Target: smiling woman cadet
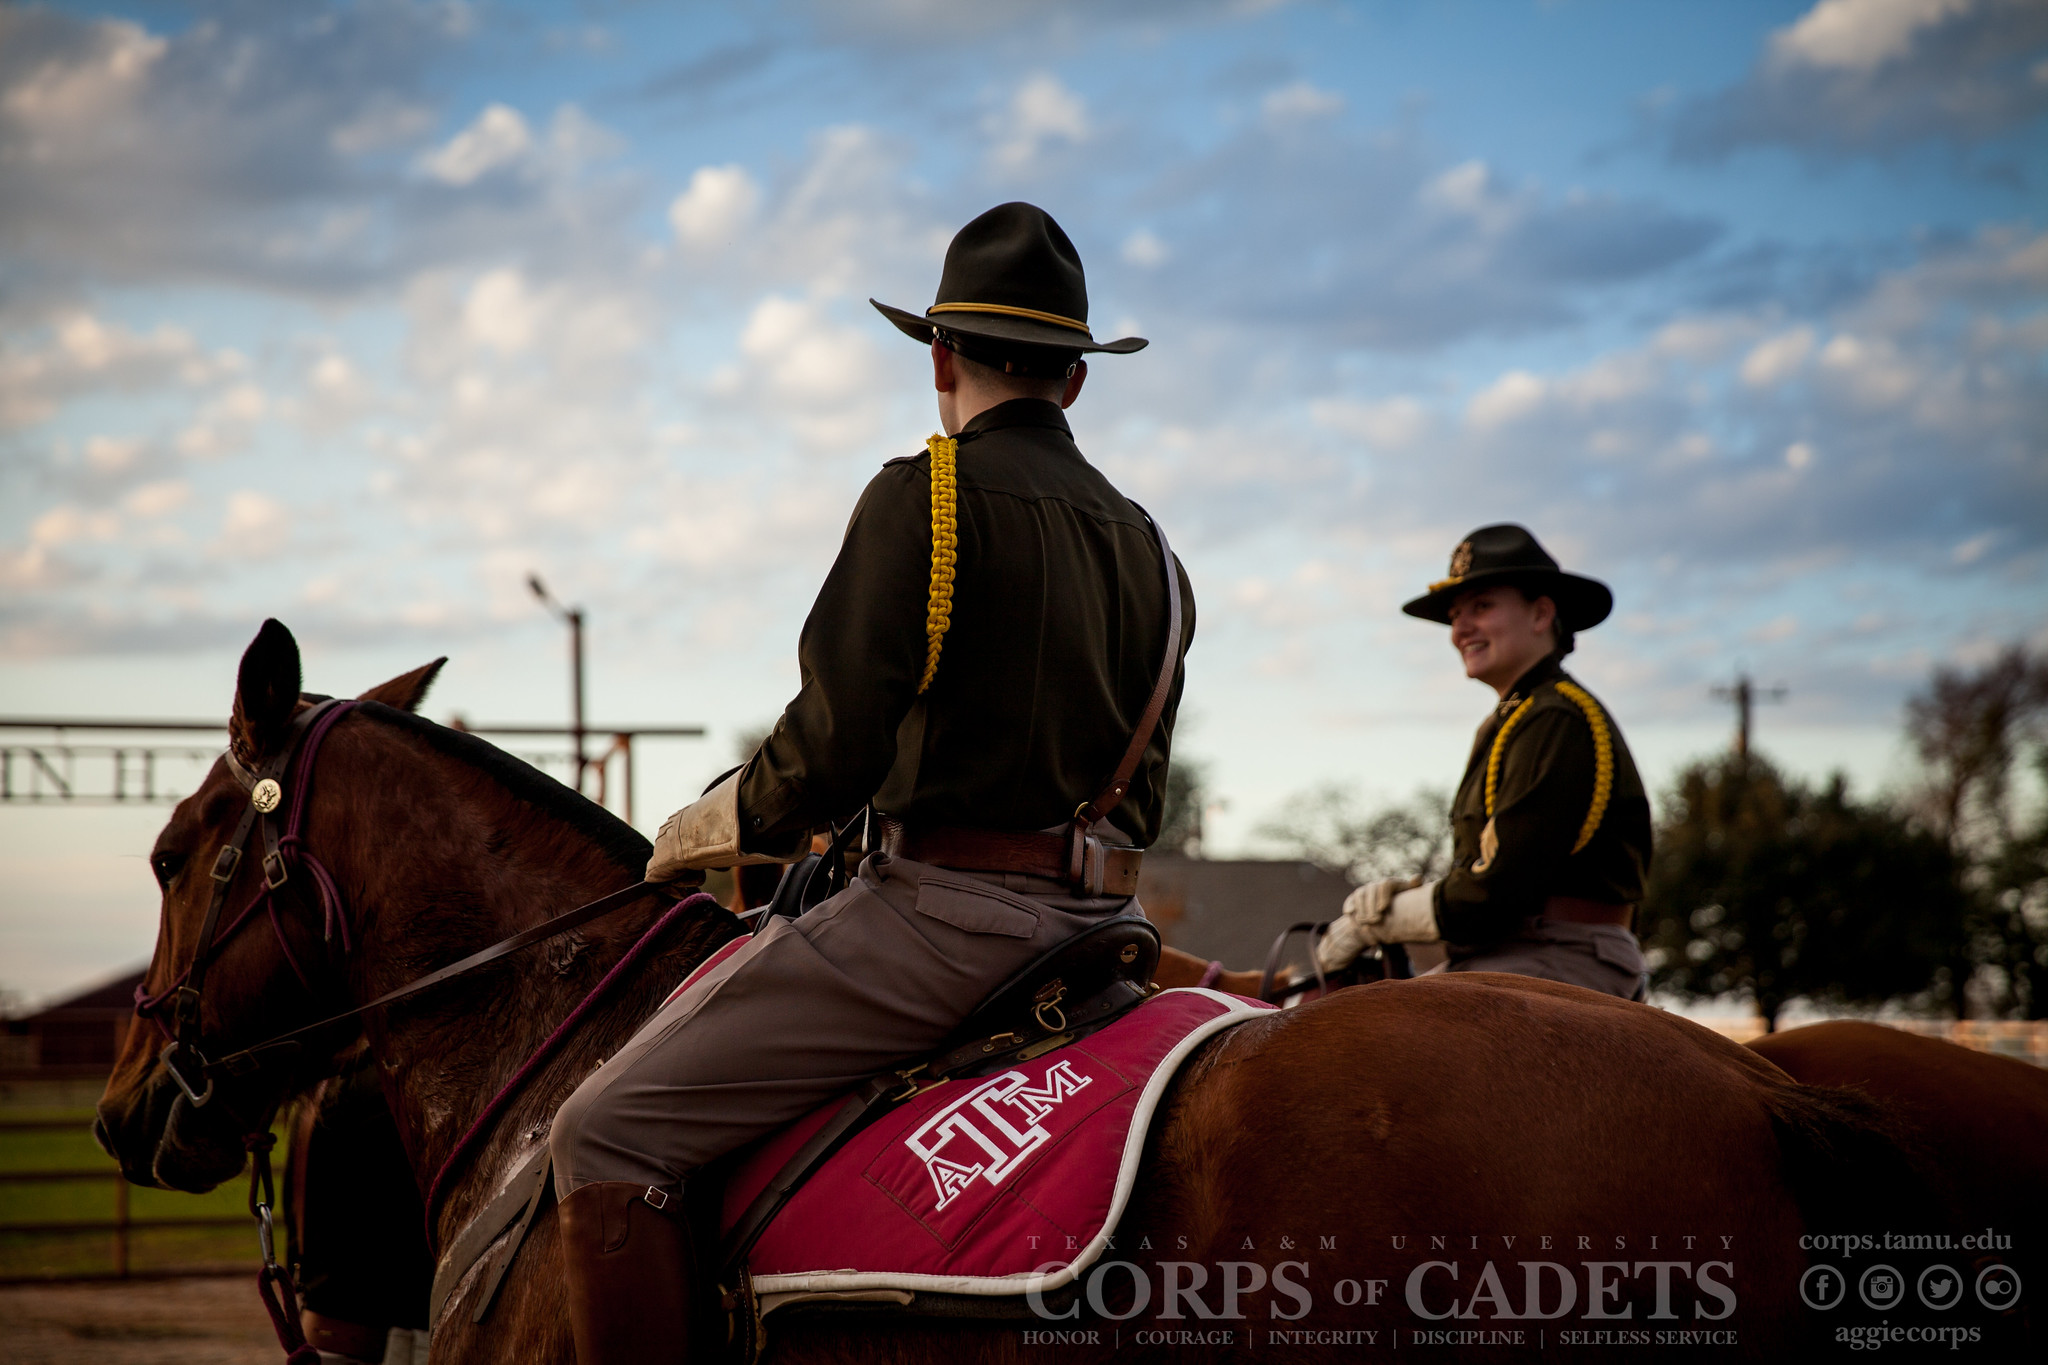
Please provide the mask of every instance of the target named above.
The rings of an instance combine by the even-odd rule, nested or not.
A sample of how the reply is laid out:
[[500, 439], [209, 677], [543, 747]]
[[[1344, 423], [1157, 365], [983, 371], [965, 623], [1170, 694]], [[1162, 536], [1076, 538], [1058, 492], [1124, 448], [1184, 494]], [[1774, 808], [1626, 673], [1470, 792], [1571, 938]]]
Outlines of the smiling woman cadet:
[[1390, 878], [1357, 888], [1317, 949], [1326, 971], [1350, 964], [1367, 944], [1444, 941], [1450, 970], [1492, 970], [1549, 978], [1640, 1001], [1648, 984], [1643, 958], [1631, 928], [1651, 853], [1651, 823], [1644, 789], [1621, 734], [1602, 705], [1561, 668], [1578, 632], [1604, 621], [1613, 603], [1605, 584], [1563, 571], [1525, 528], [1497, 524], [1476, 530], [1452, 552], [1449, 575], [1402, 609], [1410, 615], [1448, 625], [1467, 676], [1492, 686], [1501, 699], [1480, 729], [1453, 807], [1453, 868], [1437, 882]]

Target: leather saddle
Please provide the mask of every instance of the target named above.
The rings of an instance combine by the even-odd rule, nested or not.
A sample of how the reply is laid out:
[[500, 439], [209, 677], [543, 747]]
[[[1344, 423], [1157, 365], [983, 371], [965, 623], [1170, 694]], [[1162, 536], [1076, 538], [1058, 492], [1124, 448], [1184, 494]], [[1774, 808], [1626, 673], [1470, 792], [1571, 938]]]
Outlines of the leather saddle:
[[721, 1283], [743, 1279], [744, 1260], [759, 1236], [804, 1181], [850, 1138], [904, 1100], [943, 1081], [982, 1074], [1019, 1060], [1029, 1060], [1091, 1034], [1148, 998], [1160, 952], [1161, 938], [1152, 923], [1138, 916], [1119, 916], [1106, 920], [1048, 950], [991, 993], [938, 1050], [918, 1062], [876, 1077], [844, 1101], [838, 1111], [785, 1163], [723, 1237]]
[[[687, 1215], [699, 1246], [721, 1246], [716, 1288], [725, 1322], [725, 1359], [752, 1360], [760, 1344], [744, 1262], [755, 1241], [798, 1188], [855, 1134], [916, 1093], [948, 1079], [969, 1077], [1041, 1055], [1097, 1031], [1146, 999], [1161, 950], [1156, 927], [1140, 916], [1116, 916], [1054, 946], [991, 993], [937, 1051], [908, 1066], [878, 1076], [846, 1098], [837, 1112], [789, 1159], [721, 1239], [717, 1234], [719, 1188], [751, 1147], [713, 1164], [686, 1191]], [[547, 1146], [542, 1145], [459, 1236], [435, 1276], [429, 1321], [437, 1320], [448, 1295], [509, 1227], [512, 1235], [495, 1256], [471, 1320], [484, 1321], [535, 1217], [552, 1198]]]

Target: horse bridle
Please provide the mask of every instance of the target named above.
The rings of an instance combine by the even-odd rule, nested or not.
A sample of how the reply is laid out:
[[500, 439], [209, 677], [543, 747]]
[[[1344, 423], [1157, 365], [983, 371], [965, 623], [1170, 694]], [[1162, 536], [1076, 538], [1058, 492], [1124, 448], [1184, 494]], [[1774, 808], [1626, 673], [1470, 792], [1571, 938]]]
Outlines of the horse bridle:
[[[253, 773], [230, 748], [222, 755], [226, 768], [250, 797], [233, 835], [219, 848], [209, 873], [213, 887], [189, 966], [182, 975], [154, 996], [137, 987], [135, 1010], [170, 1035], [158, 1059], [193, 1109], [205, 1107], [213, 1097], [215, 1076], [223, 1067], [207, 1059], [200, 1045], [200, 1015], [207, 972], [218, 951], [261, 906], [267, 906], [280, 949], [302, 984], [310, 986], [288, 944], [275, 904], [276, 893], [289, 882], [292, 863], [301, 863], [321, 896], [326, 940], [331, 942], [338, 928], [346, 954], [352, 947], [345, 907], [330, 872], [303, 847], [301, 829], [314, 763], [321, 742], [336, 723], [357, 706], [357, 702], [326, 699], [292, 717], [288, 743]], [[253, 838], [261, 830], [263, 888], [223, 932], [219, 927], [230, 889]], [[173, 1001], [171, 1026], [167, 1029], [155, 1012], [168, 999]], [[289, 775], [295, 778], [290, 801], [286, 801], [283, 780]], [[293, 764], [303, 750], [304, 759], [292, 773]]]

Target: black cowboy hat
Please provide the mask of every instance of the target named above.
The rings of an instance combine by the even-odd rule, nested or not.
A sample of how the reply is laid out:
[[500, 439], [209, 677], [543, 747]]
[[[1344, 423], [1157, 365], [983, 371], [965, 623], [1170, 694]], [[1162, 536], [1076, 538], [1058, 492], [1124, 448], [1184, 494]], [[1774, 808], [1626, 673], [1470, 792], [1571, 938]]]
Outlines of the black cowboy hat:
[[1459, 595], [1485, 586], [1514, 586], [1529, 597], [1550, 596], [1567, 630], [1585, 630], [1607, 619], [1614, 601], [1609, 587], [1596, 580], [1563, 571], [1526, 528], [1513, 524], [1497, 524], [1475, 530], [1452, 552], [1448, 577], [1430, 585], [1427, 593], [1403, 605], [1404, 614], [1449, 625], [1449, 609]]
[[1012, 201], [987, 211], [962, 228], [948, 247], [935, 302], [923, 316], [869, 300], [877, 309], [905, 334], [927, 344], [936, 339], [970, 358], [999, 365], [1007, 358], [1048, 360], [1058, 354], [1069, 360], [1084, 352], [1131, 353], [1148, 345], [1146, 338], [1129, 337], [1106, 343], [1096, 343], [1087, 325], [1088, 305], [1082, 262], [1070, 239], [1047, 212], [1031, 204]]

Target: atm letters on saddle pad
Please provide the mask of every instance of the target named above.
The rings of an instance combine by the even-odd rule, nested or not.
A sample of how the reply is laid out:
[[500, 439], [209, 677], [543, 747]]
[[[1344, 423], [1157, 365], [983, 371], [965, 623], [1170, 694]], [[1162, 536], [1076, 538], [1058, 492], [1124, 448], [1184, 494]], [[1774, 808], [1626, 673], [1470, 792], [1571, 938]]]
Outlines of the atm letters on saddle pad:
[[[1204, 1040], [1271, 1007], [1210, 989], [1167, 990], [1088, 1038], [987, 1076], [949, 1081], [918, 1095], [855, 1136], [797, 1191], [758, 1240], [748, 1260], [760, 1295], [881, 1290], [974, 1295], [1050, 1292], [1073, 1280], [1100, 1256], [1132, 1191], [1152, 1115], [1181, 1062]], [[770, 1141], [733, 1176], [725, 1196], [725, 1222], [729, 1228], [782, 1165], [838, 1107], [837, 1100]]]

